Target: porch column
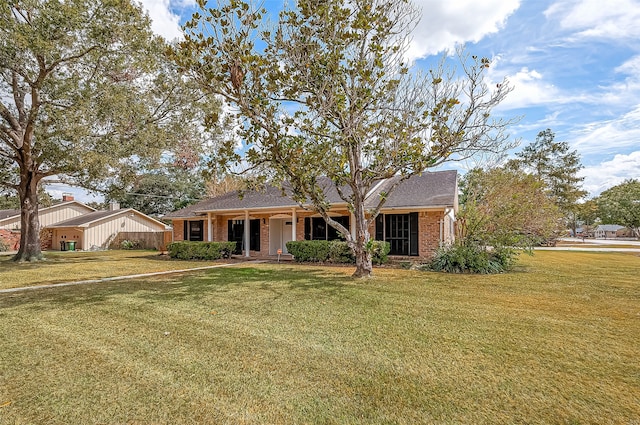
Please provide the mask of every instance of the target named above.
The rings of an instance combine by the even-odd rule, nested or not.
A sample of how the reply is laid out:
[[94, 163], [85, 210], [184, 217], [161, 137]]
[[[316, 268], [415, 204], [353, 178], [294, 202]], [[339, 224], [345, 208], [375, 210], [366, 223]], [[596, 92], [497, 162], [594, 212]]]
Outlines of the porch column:
[[207, 214], [207, 219], [208, 237], [207, 241], [211, 242], [213, 241], [213, 237], [212, 220], [212, 215], [209, 211]]
[[250, 229], [249, 210], [245, 210], [244, 231], [244, 237], [245, 257], [250, 257]]
[[292, 239], [290, 240], [295, 241], [296, 241], [297, 227], [297, 213], [296, 208], [292, 208]]

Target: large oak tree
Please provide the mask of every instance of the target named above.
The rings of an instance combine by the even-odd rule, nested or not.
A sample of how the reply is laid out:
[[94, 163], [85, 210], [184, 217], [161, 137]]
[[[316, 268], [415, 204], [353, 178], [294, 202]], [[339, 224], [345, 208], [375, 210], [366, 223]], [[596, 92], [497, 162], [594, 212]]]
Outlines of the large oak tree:
[[[356, 255], [356, 277], [370, 276], [372, 270], [369, 229], [386, 200], [388, 193], [375, 200], [374, 208], [366, 208], [366, 196], [381, 179], [399, 175], [398, 184], [414, 175], [451, 160], [466, 158], [480, 152], [503, 152], [508, 139], [503, 131], [509, 122], [492, 118], [491, 111], [511, 89], [505, 80], [488, 87], [486, 76], [489, 59], [463, 54], [445, 58], [429, 72], [419, 73], [408, 65], [406, 55], [411, 31], [418, 21], [419, 11], [407, 0], [300, 0], [280, 13], [276, 23], [269, 27], [266, 11], [240, 0], [219, 3], [218, 7], [211, 8], [199, 0], [200, 10], [186, 26], [186, 39], [176, 53], [180, 63], [193, 74], [214, 98], [223, 98], [237, 114], [240, 138], [247, 144], [246, 155], [234, 157], [276, 182], [288, 181], [297, 202], [308, 203], [333, 227], [341, 233]], [[330, 206], [319, 183], [321, 175], [329, 178], [355, 217], [355, 236], [328, 214]]]
[[198, 102], [197, 94], [188, 87], [165, 56], [166, 46], [163, 40], [152, 34], [149, 20], [137, 3], [127, 0], [22, 0], [0, 3], [0, 185], [16, 191], [20, 199], [21, 217], [21, 241], [16, 260], [31, 260], [40, 258], [37, 190], [43, 178], [55, 175], [59, 179], [85, 187], [96, 188], [117, 174], [122, 167], [135, 167], [157, 160], [163, 151], [193, 129], [182, 119], [189, 111], [191, 102]]

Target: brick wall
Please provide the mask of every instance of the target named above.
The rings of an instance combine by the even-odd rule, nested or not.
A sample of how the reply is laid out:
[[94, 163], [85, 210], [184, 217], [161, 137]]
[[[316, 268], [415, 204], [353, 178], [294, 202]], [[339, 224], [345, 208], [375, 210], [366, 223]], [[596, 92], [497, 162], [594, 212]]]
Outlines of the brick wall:
[[174, 241], [183, 241], [185, 240], [184, 233], [184, 220], [174, 220], [172, 221], [173, 231], [173, 235]]
[[419, 257], [424, 258], [432, 258], [435, 252], [440, 247], [440, 235], [441, 221], [444, 217], [444, 212], [420, 212], [418, 217], [419, 235]]
[[[19, 230], [10, 230], [0, 229], [0, 240], [6, 245], [8, 250], [13, 251], [18, 250], [20, 245], [21, 235]], [[52, 249], [53, 237], [53, 231], [49, 229], [43, 229], [40, 233], [41, 250], [48, 250]]]
[[9, 251], [15, 251], [19, 249], [20, 241], [20, 231], [8, 230], [4, 229], [0, 229], [0, 241], [2, 241]]
[[49, 229], [43, 229], [40, 231], [40, 235], [41, 249], [44, 250], [48, 250], [52, 249], [53, 245], [53, 230]]

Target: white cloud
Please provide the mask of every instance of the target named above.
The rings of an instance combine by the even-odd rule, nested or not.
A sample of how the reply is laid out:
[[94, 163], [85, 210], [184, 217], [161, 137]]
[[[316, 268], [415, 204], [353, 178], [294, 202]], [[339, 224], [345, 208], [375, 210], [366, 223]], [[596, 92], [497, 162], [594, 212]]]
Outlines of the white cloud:
[[415, 0], [415, 4], [422, 9], [422, 19], [412, 34], [413, 38], [408, 54], [410, 59], [416, 59], [440, 52], [446, 49], [451, 49], [457, 44], [468, 42], [477, 42], [488, 34], [494, 33], [503, 27], [507, 19], [520, 5], [520, 0], [487, 0], [483, 1], [469, 0], [444, 1], [440, 0]]
[[640, 141], [640, 103], [635, 108], [615, 119], [595, 122], [586, 124], [573, 133], [573, 138], [572, 146], [579, 151], [580, 155], [588, 155], [599, 154], [608, 155], [622, 151], [637, 148]]
[[591, 196], [596, 196], [605, 190], [619, 184], [628, 179], [640, 179], [640, 151], [635, 151], [628, 154], [617, 154], [610, 160], [604, 161], [597, 165], [585, 167], [581, 172], [581, 176], [585, 177], [584, 184], [584, 189], [588, 191]]
[[[144, 9], [147, 11], [152, 22], [152, 28], [153, 32], [163, 37], [169, 41], [182, 38], [182, 31], [180, 25], [180, 17], [171, 11], [170, 5], [172, 0], [141, 0]], [[194, 4], [193, 0], [183, 0], [175, 2], [177, 7], [185, 7]]]
[[502, 109], [513, 109], [539, 105], [547, 105], [561, 101], [561, 97], [557, 88], [552, 84], [545, 80], [542, 74], [535, 70], [530, 70], [525, 67], [512, 76], [507, 77], [514, 89], [507, 97], [500, 107]]
[[608, 0], [604, 2], [600, 0], [575, 0], [571, 1], [563, 0], [552, 4], [545, 12], [546, 18], [557, 20], [562, 28], [574, 32], [573, 36], [577, 38], [593, 38], [623, 40], [636, 38], [640, 37], [640, 27], [638, 23], [640, 19], [640, 2], [636, 0]]

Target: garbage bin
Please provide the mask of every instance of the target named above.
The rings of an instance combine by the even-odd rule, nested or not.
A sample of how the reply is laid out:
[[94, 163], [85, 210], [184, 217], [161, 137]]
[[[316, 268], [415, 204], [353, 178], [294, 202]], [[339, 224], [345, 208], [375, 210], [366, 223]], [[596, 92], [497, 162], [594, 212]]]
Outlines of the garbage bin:
[[69, 251], [75, 251], [75, 249], [76, 241], [67, 241], [66, 243], [68, 252]]
[[66, 243], [65, 241], [60, 241], [60, 246], [61, 246], [60, 250], [62, 251], [66, 251], [67, 250]]

